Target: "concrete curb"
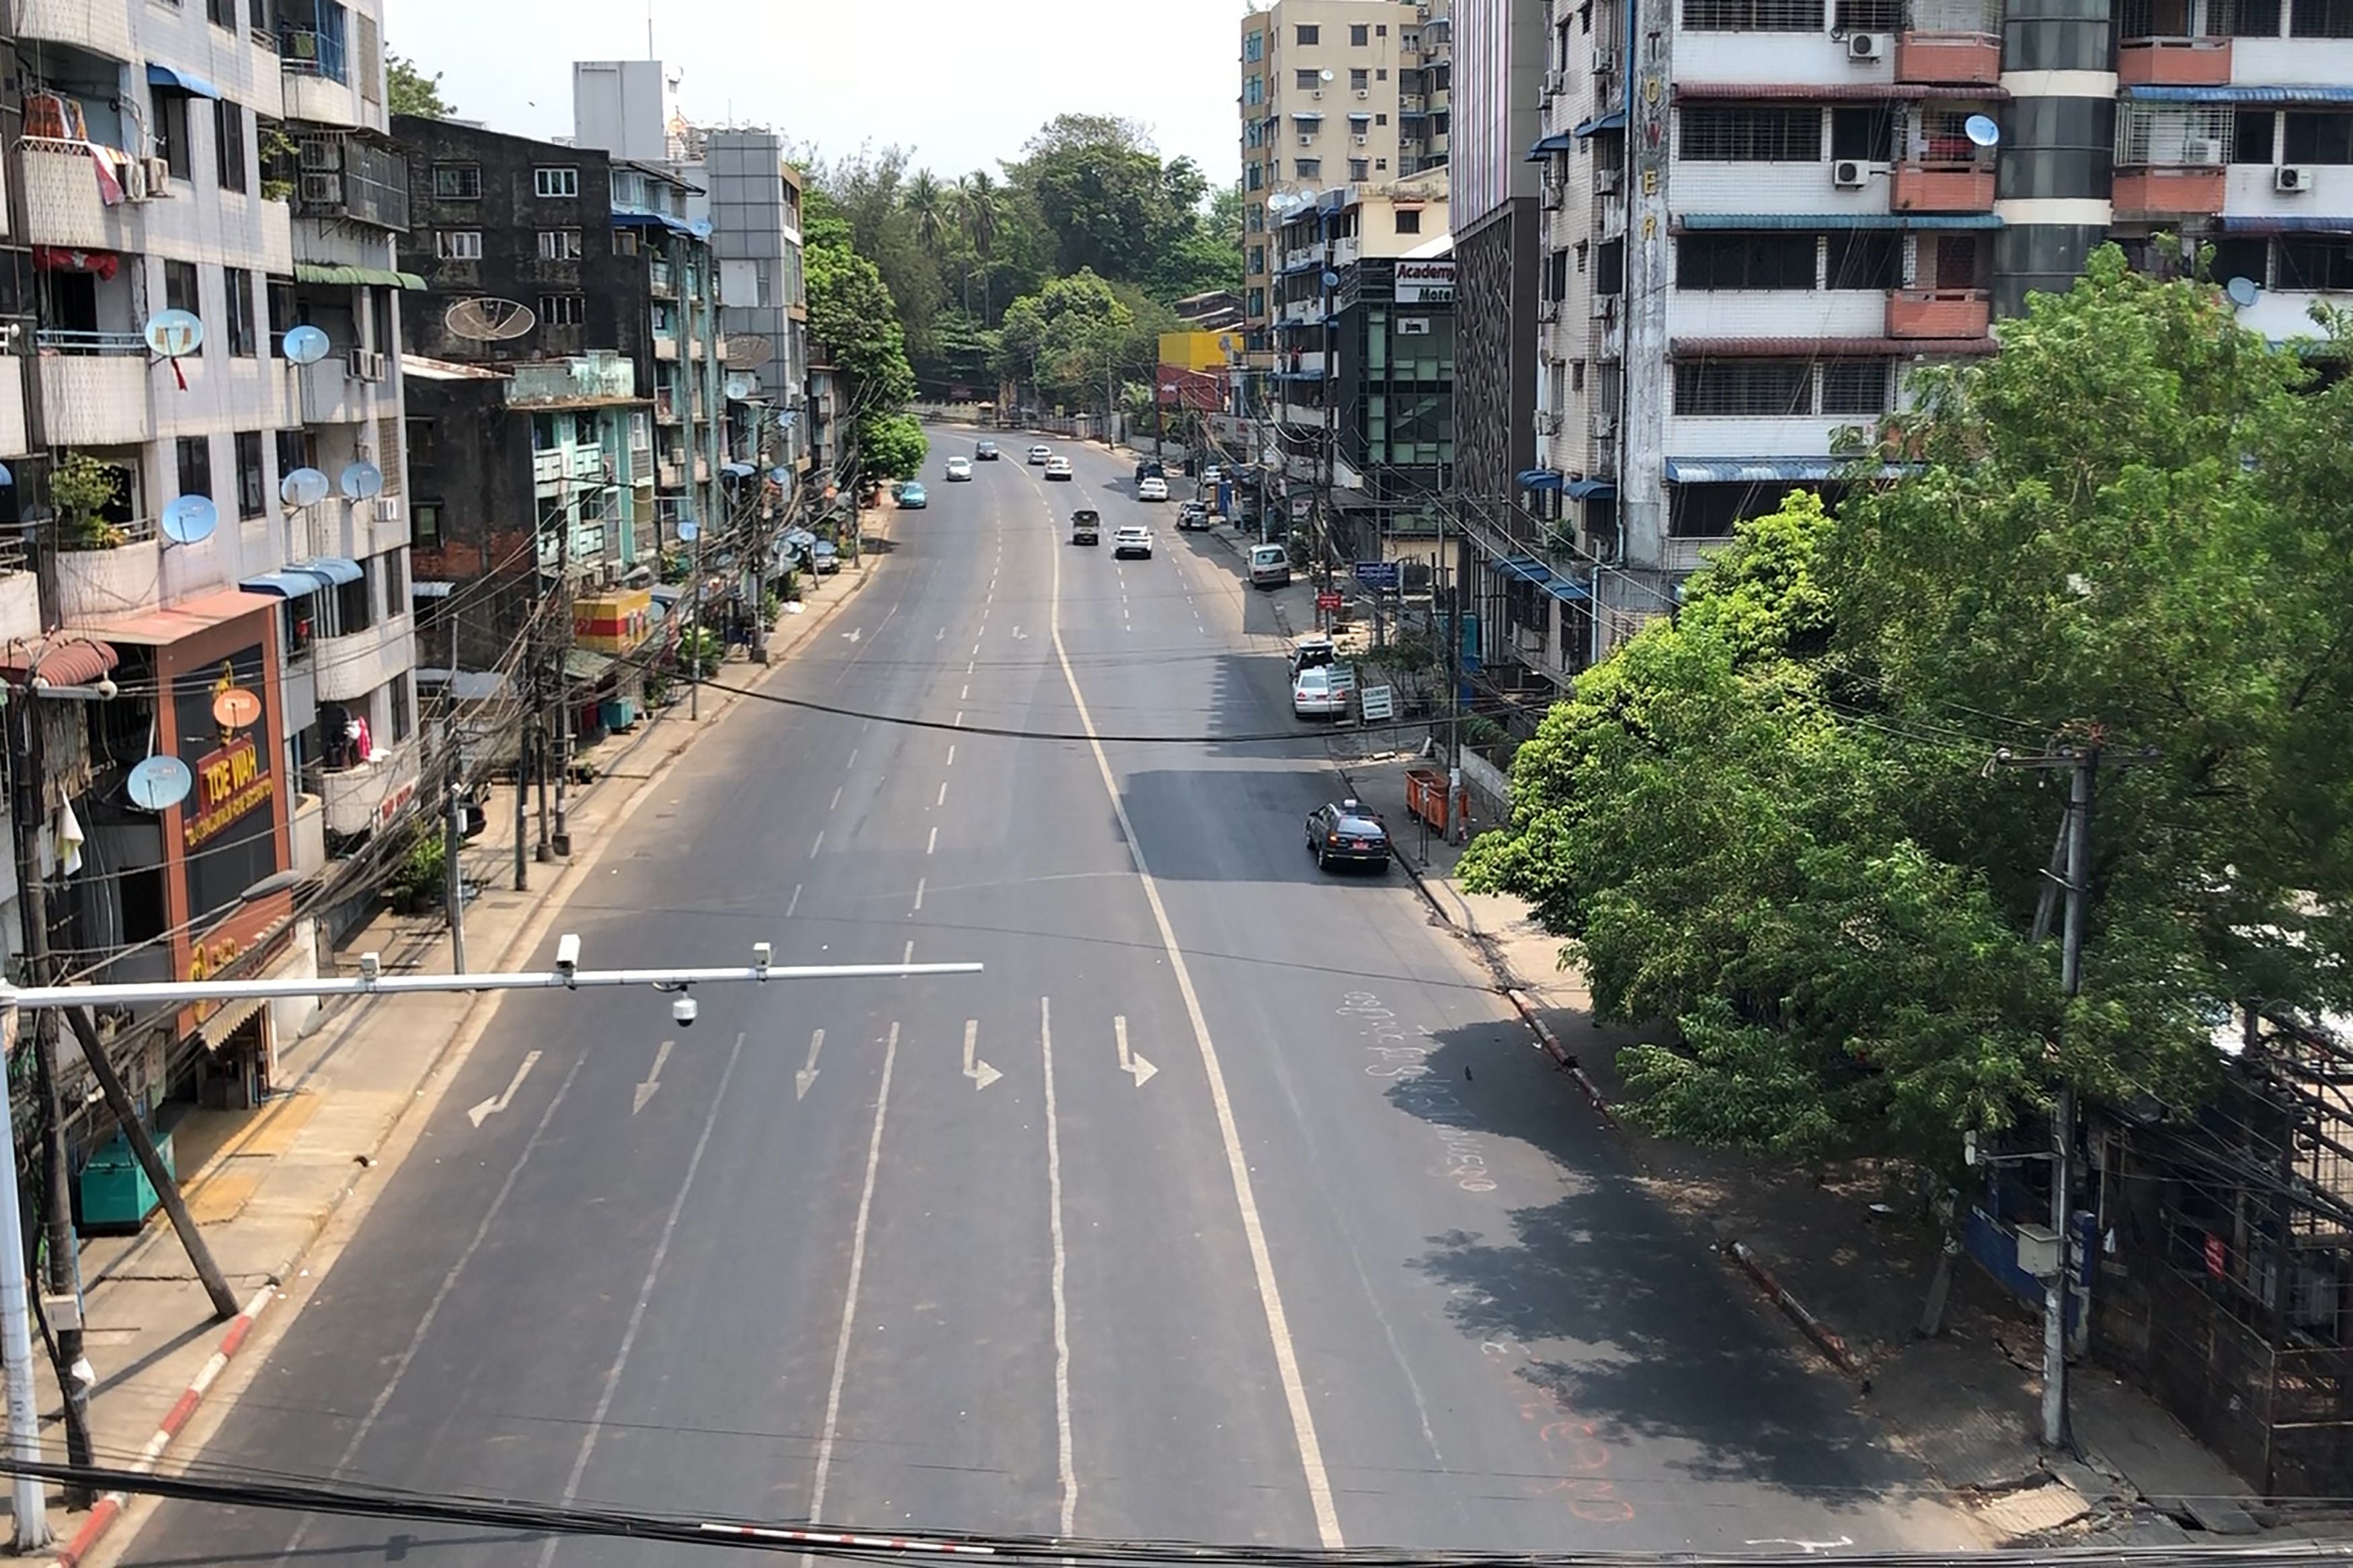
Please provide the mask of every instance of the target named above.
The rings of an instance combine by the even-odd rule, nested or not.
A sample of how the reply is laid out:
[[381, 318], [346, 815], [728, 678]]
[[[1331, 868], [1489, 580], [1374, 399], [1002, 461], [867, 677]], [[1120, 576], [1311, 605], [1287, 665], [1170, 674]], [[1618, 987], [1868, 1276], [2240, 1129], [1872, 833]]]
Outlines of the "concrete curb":
[[1548, 1054], [1573, 1078], [1603, 1123], [1614, 1129], [1620, 1124], [1597, 1083], [1582, 1067], [1578, 1059], [1563, 1047], [1526, 992], [1514, 987], [1504, 992]]
[[1862, 1371], [1840, 1335], [1831, 1331], [1794, 1296], [1782, 1287], [1767, 1267], [1744, 1243], [1736, 1239], [1725, 1242], [1723, 1248], [1767, 1295], [1802, 1331], [1834, 1365], [1852, 1375]]
[[[257, 1292], [225, 1331], [214, 1352], [180, 1395], [129, 1468], [142, 1474], [153, 1471], [216, 1382], [244, 1344], [259, 1318], [279, 1293], [279, 1283], [274, 1279]], [[122, 1512], [129, 1500], [128, 1493], [118, 1490], [101, 1495], [69, 1543], [58, 1551], [54, 1560], [62, 1568], [79, 1568]]]

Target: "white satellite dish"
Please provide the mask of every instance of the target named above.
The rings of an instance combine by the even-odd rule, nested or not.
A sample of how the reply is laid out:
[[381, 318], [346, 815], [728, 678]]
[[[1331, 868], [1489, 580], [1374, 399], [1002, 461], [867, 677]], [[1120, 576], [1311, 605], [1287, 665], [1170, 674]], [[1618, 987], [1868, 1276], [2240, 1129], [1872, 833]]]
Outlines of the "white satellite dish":
[[1999, 143], [2000, 133], [1998, 122], [1989, 116], [1981, 114], [1968, 116], [1964, 124], [1964, 134], [1972, 144], [1980, 148], [1991, 148]]
[[691, 542], [699, 537], [700, 531], [698, 523], [690, 519], [680, 521], [677, 528], [677, 535], [681, 541]]
[[742, 402], [750, 399], [756, 389], [756, 384], [750, 376], [728, 376], [723, 387], [724, 395], [729, 401]]
[[1326, 68], [1320, 71], [1320, 79], [1328, 82], [1335, 79], [1336, 72], [1332, 68]]
[[284, 335], [281, 344], [282, 355], [289, 363], [299, 365], [310, 365], [322, 361], [332, 350], [332, 343], [326, 332], [314, 325], [301, 324], [290, 329]]
[[2253, 280], [2245, 277], [2233, 277], [2225, 285], [2225, 293], [2234, 306], [2242, 310], [2254, 306], [2260, 295], [2260, 286]]
[[142, 334], [151, 351], [160, 359], [175, 360], [197, 353], [204, 340], [203, 321], [197, 317], [185, 310], [165, 310], [150, 318], [142, 328]]
[[530, 308], [516, 301], [492, 297], [459, 300], [445, 311], [444, 325], [451, 336], [470, 341], [496, 342], [514, 339], [530, 332], [536, 324], [536, 316]]
[[125, 779], [125, 792], [133, 803], [147, 811], [161, 812], [179, 804], [187, 797], [193, 787], [193, 774], [188, 765], [176, 757], [166, 754], [151, 755], [131, 769]]
[[363, 460], [353, 462], [343, 468], [340, 477], [340, 489], [346, 498], [354, 501], [369, 500], [382, 493], [385, 478], [377, 465]]
[[216, 528], [218, 520], [217, 509], [212, 500], [200, 495], [184, 495], [168, 503], [158, 521], [158, 531], [165, 540], [176, 544], [192, 545], [209, 538]]
[[280, 489], [281, 499], [289, 507], [303, 508], [318, 504], [330, 493], [331, 484], [326, 475], [317, 468], [305, 467], [288, 471], [281, 479]]

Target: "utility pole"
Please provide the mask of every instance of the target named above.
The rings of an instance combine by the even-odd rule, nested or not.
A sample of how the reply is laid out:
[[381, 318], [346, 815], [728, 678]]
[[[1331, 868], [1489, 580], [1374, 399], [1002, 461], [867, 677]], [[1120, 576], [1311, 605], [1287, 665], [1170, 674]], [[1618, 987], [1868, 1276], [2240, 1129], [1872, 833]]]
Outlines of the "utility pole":
[[443, 714], [443, 739], [448, 759], [447, 779], [448, 810], [444, 839], [447, 913], [451, 933], [454, 972], [466, 970], [463, 928], [463, 886], [459, 862], [463, 841], [464, 764], [457, 712], [458, 641], [457, 616], [452, 612], [448, 617], [448, 661], [449, 683], [444, 689]]
[[[571, 757], [573, 701], [569, 664], [575, 629], [570, 564], [570, 548], [573, 532], [573, 515], [567, 504], [558, 517], [559, 539], [557, 592], [562, 618], [561, 654], [555, 662], [557, 702], [553, 850], [555, 856], [568, 856], [570, 848], [567, 817], [567, 788]], [[568, 479], [562, 489], [568, 500], [571, 487]]]
[[[517, 738], [517, 752], [514, 773], [513, 852], [513, 887], [516, 891], [528, 891], [527, 841], [531, 754], [530, 723], [527, 720]], [[532, 684], [532, 703], [536, 710], [538, 594], [534, 591], [525, 631], [525, 655], [521, 670], [522, 677]], [[536, 582], [536, 561], [533, 566]]]
[[[691, 540], [689, 589], [689, 624], [684, 645], [687, 653], [690, 681], [690, 721], [699, 721], [702, 620], [702, 527], [699, 521], [692, 524], [695, 531]], [[851, 504], [855, 514], [854, 497]]]

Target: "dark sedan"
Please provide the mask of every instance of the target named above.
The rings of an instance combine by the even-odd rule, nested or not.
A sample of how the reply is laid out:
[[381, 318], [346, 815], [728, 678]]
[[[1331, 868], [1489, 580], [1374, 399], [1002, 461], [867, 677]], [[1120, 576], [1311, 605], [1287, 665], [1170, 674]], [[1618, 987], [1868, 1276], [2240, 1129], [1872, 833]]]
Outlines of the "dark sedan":
[[1319, 868], [1328, 869], [1336, 865], [1373, 865], [1385, 871], [1390, 862], [1392, 847], [1388, 831], [1380, 818], [1354, 798], [1319, 807], [1305, 817], [1306, 843]]

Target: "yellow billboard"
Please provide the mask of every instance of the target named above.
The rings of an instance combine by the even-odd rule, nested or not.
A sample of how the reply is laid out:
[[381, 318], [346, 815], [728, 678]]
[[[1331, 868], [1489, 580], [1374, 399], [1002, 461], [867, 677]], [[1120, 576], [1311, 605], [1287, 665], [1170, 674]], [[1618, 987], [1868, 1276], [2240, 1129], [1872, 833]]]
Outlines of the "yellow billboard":
[[1195, 372], [1208, 372], [1226, 365], [1228, 356], [1220, 341], [1234, 334], [1210, 331], [1179, 331], [1161, 334], [1158, 341], [1158, 360], [1161, 364]]

